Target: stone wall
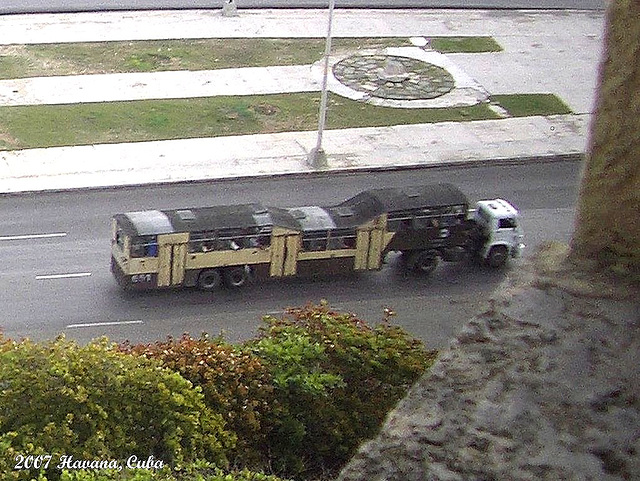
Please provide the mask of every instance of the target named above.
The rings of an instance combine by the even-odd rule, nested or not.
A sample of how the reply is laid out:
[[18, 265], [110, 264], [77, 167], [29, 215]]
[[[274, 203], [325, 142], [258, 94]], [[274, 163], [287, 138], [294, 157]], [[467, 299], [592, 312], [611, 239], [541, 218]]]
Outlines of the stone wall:
[[[413, 387], [408, 395], [389, 416], [379, 436], [363, 446], [339, 477], [339, 481], [516, 480], [603, 480], [640, 479], [640, 298], [625, 288], [613, 290], [575, 283], [550, 282], [548, 278], [525, 270], [508, 281], [486, 311], [469, 321], [440, 357], [433, 369]], [[608, 299], [598, 297], [603, 291], [611, 295]]]

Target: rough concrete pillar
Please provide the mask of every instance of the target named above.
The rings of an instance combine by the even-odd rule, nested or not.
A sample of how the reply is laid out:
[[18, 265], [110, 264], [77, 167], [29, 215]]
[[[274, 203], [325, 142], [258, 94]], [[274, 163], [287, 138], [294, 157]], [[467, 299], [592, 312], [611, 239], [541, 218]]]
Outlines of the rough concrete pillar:
[[602, 269], [607, 269], [640, 280], [640, 0], [614, 0], [609, 4], [603, 59], [600, 69], [599, 85], [595, 114], [592, 122], [588, 152], [579, 197], [575, 232], [572, 242], [570, 259]]

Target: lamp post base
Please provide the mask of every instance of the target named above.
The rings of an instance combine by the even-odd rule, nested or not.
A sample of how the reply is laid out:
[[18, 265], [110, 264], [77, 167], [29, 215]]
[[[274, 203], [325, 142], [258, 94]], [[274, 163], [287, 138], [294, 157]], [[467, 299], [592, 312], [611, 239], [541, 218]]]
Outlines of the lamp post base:
[[316, 169], [324, 169], [328, 167], [327, 161], [327, 157], [325, 152], [322, 148], [314, 147], [309, 153], [307, 160], [308, 164], [312, 167]]
[[235, 0], [224, 0], [224, 3], [222, 9], [222, 16], [227, 17], [237, 17], [238, 15], [237, 4], [236, 6]]

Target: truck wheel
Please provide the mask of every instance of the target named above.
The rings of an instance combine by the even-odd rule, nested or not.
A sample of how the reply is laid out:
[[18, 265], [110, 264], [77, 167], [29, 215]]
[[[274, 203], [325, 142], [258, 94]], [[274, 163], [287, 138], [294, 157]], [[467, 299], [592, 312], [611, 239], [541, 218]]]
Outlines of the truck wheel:
[[420, 251], [411, 255], [408, 266], [413, 270], [419, 273], [424, 275], [428, 275], [432, 273], [436, 268], [439, 261], [439, 257], [436, 251]]
[[506, 264], [508, 256], [508, 249], [504, 246], [495, 246], [491, 248], [491, 249], [487, 258], [487, 263], [490, 267], [494, 268], [498, 268], [502, 267]]
[[249, 279], [249, 268], [245, 266], [237, 266], [228, 268], [223, 271], [223, 276], [224, 282], [227, 287], [234, 288], [239, 288], [244, 286], [248, 283]]
[[219, 269], [210, 269], [204, 270], [199, 274], [197, 284], [199, 289], [206, 291], [210, 291], [214, 290], [220, 286], [221, 282], [221, 275]]

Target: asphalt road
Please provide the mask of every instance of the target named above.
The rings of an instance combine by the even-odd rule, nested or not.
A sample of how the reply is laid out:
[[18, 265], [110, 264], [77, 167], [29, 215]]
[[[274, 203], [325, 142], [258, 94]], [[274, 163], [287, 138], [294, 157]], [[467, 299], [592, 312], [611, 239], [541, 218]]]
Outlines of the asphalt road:
[[[472, 199], [505, 197], [522, 210], [528, 253], [543, 240], [554, 239], [566, 241], [570, 238], [580, 165], [574, 161], [513, 166], [418, 170], [360, 174], [228, 181], [224, 182], [5, 196], [0, 204], [0, 262], [3, 267], [0, 277], [0, 328], [9, 338], [29, 337], [36, 340], [51, 339], [61, 333], [82, 343], [103, 335], [114, 341], [152, 342], [173, 335], [224, 332], [228, 340], [235, 341], [256, 335], [262, 314], [281, 312], [283, 308], [326, 299], [334, 306], [357, 314], [369, 322], [379, 321], [386, 306], [398, 313], [394, 320], [431, 347], [442, 347], [464, 321], [479, 309], [490, 294], [504, 278], [505, 271], [493, 271], [467, 264], [442, 264], [430, 278], [406, 277], [394, 264], [394, 259], [379, 272], [315, 281], [289, 279], [256, 284], [238, 291], [221, 290], [212, 294], [191, 290], [128, 294], [118, 288], [109, 271], [110, 216], [117, 212], [154, 208], [189, 207], [259, 200], [271, 205], [287, 206], [338, 202], [362, 190], [373, 187], [447, 181], [457, 185]], [[517, 269], [520, 262], [514, 262], [510, 268]]]
[[[0, 13], [76, 12], [81, 11], [160, 9], [192, 9], [221, 8], [224, 0], [4, 0], [0, 6]], [[466, 8], [479, 9], [493, 8], [504, 9], [572, 9], [599, 10], [604, 8], [605, 0], [336, 0], [336, 8], [449, 8], [462, 9]], [[329, 0], [235, 0], [239, 8], [326, 8]]]

